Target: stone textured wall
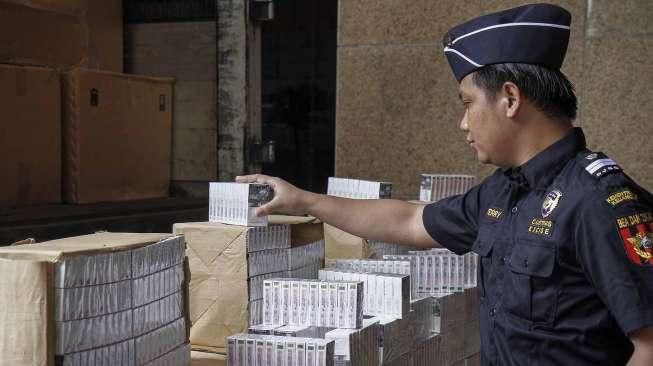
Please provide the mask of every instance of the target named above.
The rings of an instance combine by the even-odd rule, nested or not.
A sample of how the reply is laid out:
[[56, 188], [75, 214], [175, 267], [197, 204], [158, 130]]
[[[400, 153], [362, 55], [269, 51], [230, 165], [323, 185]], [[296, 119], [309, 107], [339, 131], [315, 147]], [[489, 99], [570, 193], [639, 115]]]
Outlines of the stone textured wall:
[[[496, 0], [459, 1], [446, 0], [339, 0], [336, 135], [336, 175], [392, 181], [395, 185], [393, 196], [402, 199], [413, 199], [418, 196], [419, 173], [455, 173], [476, 174], [482, 179], [495, 169], [477, 164], [473, 151], [464, 143], [464, 134], [458, 127], [463, 111], [457, 96], [457, 84], [442, 53], [441, 37], [450, 27], [478, 15], [524, 4], [532, 1]], [[653, 84], [653, 65], [649, 61], [653, 55], [653, 2], [646, 0], [552, 0], [572, 12], [572, 31], [570, 44], [563, 70], [574, 83], [580, 100], [579, 117], [575, 124], [584, 128], [590, 147], [606, 152], [621, 164], [629, 174], [647, 188], [653, 189], [653, 166], [648, 162], [653, 156], [652, 132], [653, 98], [649, 85]]]

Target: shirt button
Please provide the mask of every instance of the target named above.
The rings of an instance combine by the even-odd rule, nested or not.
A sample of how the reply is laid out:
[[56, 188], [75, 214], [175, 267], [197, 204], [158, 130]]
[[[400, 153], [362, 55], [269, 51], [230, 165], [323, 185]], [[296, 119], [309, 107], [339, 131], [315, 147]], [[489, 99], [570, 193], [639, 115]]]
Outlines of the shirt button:
[[501, 256], [500, 261], [502, 265], [506, 263], [507, 262], [507, 258], [506, 257], [502, 257]]
[[495, 317], [494, 316], [496, 313], [496, 309], [493, 307], [492, 307], [489, 312], [489, 314], [491, 317]]
[[511, 211], [514, 215], [515, 214], [518, 212], [518, 207], [516, 206], [512, 208]]
[[525, 259], [523, 261], [523, 267], [526, 267], [524, 268], [528, 267], [528, 261], [529, 260]]

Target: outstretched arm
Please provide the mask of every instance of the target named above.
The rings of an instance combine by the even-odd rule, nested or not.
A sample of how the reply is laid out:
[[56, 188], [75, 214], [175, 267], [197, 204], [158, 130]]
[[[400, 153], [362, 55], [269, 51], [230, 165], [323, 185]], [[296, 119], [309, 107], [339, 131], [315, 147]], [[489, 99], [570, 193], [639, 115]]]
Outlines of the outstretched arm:
[[258, 209], [257, 214], [262, 215], [276, 213], [298, 215], [308, 214], [344, 231], [368, 239], [421, 247], [433, 247], [438, 245], [425, 230], [422, 220], [423, 205], [388, 199], [376, 200], [365, 200], [341, 198], [318, 194], [299, 189], [279, 178], [256, 174], [256, 175], [241, 176], [236, 178], [237, 182], [270, 184], [276, 194], [272, 201]]

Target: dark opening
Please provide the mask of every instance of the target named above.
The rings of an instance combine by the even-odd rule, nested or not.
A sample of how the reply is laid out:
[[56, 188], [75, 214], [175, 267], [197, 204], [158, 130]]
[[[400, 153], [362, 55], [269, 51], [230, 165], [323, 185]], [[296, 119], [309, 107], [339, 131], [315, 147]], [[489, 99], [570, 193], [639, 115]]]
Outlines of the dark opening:
[[274, 2], [275, 20], [262, 24], [262, 105], [263, 141], [276, 141], [276, 162], [263, 165], [263, 173], [282, 177], [301, 188], [319, 192], [326, 192], [327, 178], [334, 174], [336, 62], [337, 17], [337, 0], [278, 0]]

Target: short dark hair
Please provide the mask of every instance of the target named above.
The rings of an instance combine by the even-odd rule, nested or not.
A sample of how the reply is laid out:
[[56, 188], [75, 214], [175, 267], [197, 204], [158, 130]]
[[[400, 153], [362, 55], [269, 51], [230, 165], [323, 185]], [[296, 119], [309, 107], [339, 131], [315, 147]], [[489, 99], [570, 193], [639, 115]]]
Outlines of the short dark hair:
[[475, 71], [472, 77], [473, 82], [480, 88], [485, 90], [487, 95], [492, 101], [505, 82], [514, 82], [527, 99], [533, 102], [538, 109], [550, 118], [558, 120], [575, 120], [577, 113], [577, 98], [574, 91], [574, 86], [560, 70], [556, 70], [537, 65], [520, 63], [504, 63], [485, 66]]

